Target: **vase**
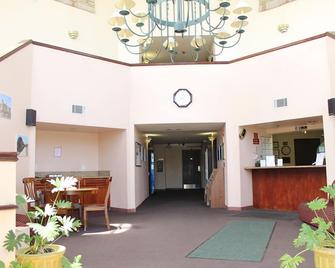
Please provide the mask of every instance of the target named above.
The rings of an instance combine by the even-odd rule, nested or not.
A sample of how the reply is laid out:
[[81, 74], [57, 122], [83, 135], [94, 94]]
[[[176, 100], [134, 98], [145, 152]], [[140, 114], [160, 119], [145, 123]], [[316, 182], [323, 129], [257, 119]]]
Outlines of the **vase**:
[[314, 252], [314, 259], [315, 267], [318, 268], [326, 268], [335, 267], [335, 249], [333, 248], [328, 248], [318, 247], [313, 250]]
[[17, 261], [22, 264], [31, 264], [31, 268], [62, 268], [62, 259], [64, 255], [66, 247], [60, 245], [56, 245], [52, 244], [54, 245], [49, 245], [46, 247], [52, 249], [52, 252], [45, 253], [41, 254], [26, 254], [27, 248], [23, 248], [17, 251], [16, 254]]

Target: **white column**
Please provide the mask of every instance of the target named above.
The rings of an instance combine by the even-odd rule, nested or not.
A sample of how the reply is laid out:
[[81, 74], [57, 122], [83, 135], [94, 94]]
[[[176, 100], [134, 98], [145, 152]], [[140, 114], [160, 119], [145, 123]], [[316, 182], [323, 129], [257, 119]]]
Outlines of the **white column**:
[[332, 164], [335, 163], [335, 116], [330, 116], [326, 115], [324, 116], [323, 117], [324, 133], [325, 145], [326, 163], [327, 169], [326, 167], [327, 173], [327, 184], [331, 184], [335, 179], [335, 165]]
[[240, 208], [242, 205], [241, 188], [240, 161], [239, 138], [239, 129], [238, 125], [232, 123], [226, 124], [225, 135], [226, 161], [226, 169], [225, 173], [226, 179], [225, 177], [226, 183], [226, 205], [230, 208]]
[[127, 208], [130, 209], [136, 209], [135, 188], [135, 134], [134, 125], [130, 125], [129, 129], [127, 131], [127, 205], [128, 203]]
[[15, 217], [16, 211], [15, 207], [10, 207], [16, 204], [16, 161], [14, 162], [2, 160], [0, 156], [0, 217], [1, 221], [0, 228], [0, 260], [4, 261], [8, 265], [10, 261], [14, 260], [15, 255], [12, 252], [10, 253], [2, 246], [4, 241], [5, 237], [9, 230], [13, 230], [15, 233], [16, 222]]

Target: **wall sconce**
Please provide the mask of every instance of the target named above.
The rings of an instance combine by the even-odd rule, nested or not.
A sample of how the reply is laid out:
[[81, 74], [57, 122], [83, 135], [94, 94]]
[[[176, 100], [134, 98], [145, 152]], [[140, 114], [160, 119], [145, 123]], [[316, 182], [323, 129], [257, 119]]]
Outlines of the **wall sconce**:
[[75, 30], [72, 30], [68, 31], [68, 34], [71, 39], [77, 39], [79, 35], [79, 31]]
[[147, 146], [151, 141], [152, 139], [149, 135], [148, 137], [147, 135], [146, 140]]
[[278, 27], [278, 31], [281, 33], [286, 33], [287, 32], [289, 28], [289, 24], [279, 24]]
[[208, 137], [209, 141], [213, 142], [215, 139], [214, 135], [212, 132], [211, 135]]

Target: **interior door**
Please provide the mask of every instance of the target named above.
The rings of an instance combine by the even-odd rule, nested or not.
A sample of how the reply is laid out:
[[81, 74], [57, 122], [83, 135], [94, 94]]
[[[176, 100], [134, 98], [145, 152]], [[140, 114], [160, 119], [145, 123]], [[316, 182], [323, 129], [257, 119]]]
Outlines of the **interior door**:
[[296, 165], [311, 165], [316, 159], [317, 149], [320, 144], [320, 139], [314, 138], [312, 139], [296, 139], [294, 140], [295, 152], [295, 161]]
[[184, 188], [200, 188], [201, 184], [201, 180], [200, 159], [200, 150], [184, 150], [182, 151], [183, 171], [183, 182]]

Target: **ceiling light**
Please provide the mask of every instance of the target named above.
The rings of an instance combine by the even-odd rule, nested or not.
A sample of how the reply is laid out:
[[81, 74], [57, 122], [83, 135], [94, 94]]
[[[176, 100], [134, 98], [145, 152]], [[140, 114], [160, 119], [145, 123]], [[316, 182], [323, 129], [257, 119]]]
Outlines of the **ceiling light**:
[[[149, 61], [154, 60], [163, 49], [169, 53], [171, 61], [174, 62], [177, 55], [183, 52], [178, 50], [178, 44], [176, 40], [178, 36], [189, 36], [191, 40], [188, 52], [192, 54], [194, 61], [198, 60], [200, 51], [205, 51], [209, 52], [211, 57], [220, 55], [225, 48], [230, 48], [236, 45], [241, 39], [241, 35], [245, 32], [244, 28], [248, 23], [246, 13], [251, 12], [251, 7], [244, 1], [240, 1], [231, 12], [230, 10], [231, 3], [227, 0], [218, 0], [215, 6], [208, 0], [146, 0], [146, 8], [147, 12], [134, 12], [133, 9], [137, 4], [131, 0], [118, 0], [115, 5], [117, 9], [118, 14], [109, 21], [110, 25], [120, 41], [127, 49], [131, 54], [144, 54], [149, 51], [153, 43], [160, 42], [155, 54], [152, 58], [146, 56], [145, 59]], [[210, 42], [206, 42], [206, 38], [213, 38], [213, 43], [219, 50], [213, 51]], [[229, 28], [234, 28], [231, 33], [228, 32]], [[158, 41], [153, 37], [160, 37]], [[227, 22], [232, 20], [232, 24]]]

